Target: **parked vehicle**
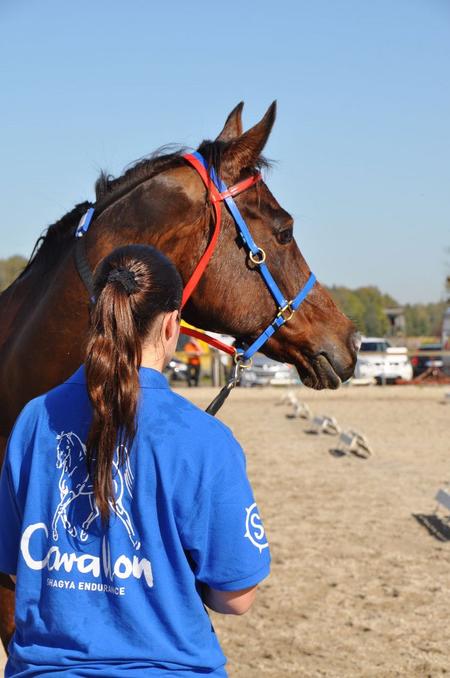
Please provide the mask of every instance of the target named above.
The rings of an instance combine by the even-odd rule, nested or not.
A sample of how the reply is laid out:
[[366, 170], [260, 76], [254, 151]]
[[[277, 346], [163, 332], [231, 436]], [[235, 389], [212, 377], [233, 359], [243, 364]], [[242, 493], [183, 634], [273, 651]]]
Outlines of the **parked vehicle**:
[[362, 379], [375, 379], [377, 383], [392, 383], [398, 378], [408, 380], [413, 378], [413, 369], [405, 347], [393, 347], [385, 338], [369, 337], [363, 338], [355, 369], [355, 378]]
[[177, 381], [188, 381], [188, 368], [187, 364], [180, 360], [176, 358], [172, 358], [166, 367], [164, 371], [167, 377], [170, 382]]
[[438, 353], [435, 355], [432, 353], [442, 351], [442, 343], [431, 343], [429, 344], [423, 344], [419, 346], [417, 355], [413, 356], [411, 359], [414, 373], [414, 377], [418, 376], [426, 371], [430, 368], [443, 369], [444, 363], [442, 356]]
[[293, 385], [301, 383], [297, 371], [293, 366], [273, 360], [259, 353], [253, 356], [252, 366], [243, 370], [240, 383], [241, 386], [246, 387], [268, 385]]

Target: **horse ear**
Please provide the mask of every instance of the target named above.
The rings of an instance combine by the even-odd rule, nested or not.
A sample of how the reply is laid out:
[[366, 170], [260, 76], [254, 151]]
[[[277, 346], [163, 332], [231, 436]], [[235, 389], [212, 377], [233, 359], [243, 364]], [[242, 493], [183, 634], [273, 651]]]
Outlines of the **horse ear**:
[[230, 113], [220, 134], [217, 136], [216, 141], [228, 142], [242, 135], [243, 130], [242, 125], [242, 111], [244, 104], [242, 100]]
[[276, 100], [270, 106], [262, 119], [256, 125], [236, 139], [230, 142], [224, 152], [223, 158], [226, 169], [232, 174], [247, 167], [251, 167], [258, 159], [267, 141], [275, 121], [276, 113]]

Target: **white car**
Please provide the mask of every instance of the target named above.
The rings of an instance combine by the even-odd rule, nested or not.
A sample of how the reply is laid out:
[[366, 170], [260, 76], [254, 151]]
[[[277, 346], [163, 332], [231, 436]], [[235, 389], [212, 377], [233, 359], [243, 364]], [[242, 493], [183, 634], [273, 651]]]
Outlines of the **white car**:
[[413, 368], [407, 353], [407, 348], [403, 347], [392, 347], [386, 339], [374, 337], [362, 338], [361, 346], [356, 365], [354, 376], [358, 379], [374, 379], [379, 383], [393, 382], [398, 378], [409, 380], [413, 378]]

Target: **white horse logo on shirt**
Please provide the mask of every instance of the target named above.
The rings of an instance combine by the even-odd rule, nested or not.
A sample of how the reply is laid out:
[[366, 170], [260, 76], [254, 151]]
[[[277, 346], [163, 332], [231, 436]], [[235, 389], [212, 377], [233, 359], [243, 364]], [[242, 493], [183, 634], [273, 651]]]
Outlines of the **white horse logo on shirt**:
[[[58, 541], [58, 522], [61, 521], [67, 532], [73, 537], [77, 536], [77, 528], [69, 521], [67, 510], [71, 503], [84, 495], [88, 498], [90, 512], [81, 525], [79, 532], [80, 541], [87, 541], [89, 527], [100, 514], [94, 497], [93, 484], [86, 467], [86, 447], [74, 432], [62, 433], [56, 436], [58, 440], [56, 466], [61, 472], [58, 485], [60, 493], [60, 501], [56, 509], [52, 522], [52, 534], [54, 541]], [[134, 478], [127, 454], [124, 466], [119, 469], [119, 448], [117, 448], [113, 461], [113, 486], [115, 502], [109, 501], [110, 509], [121, 521], [125, 527], [133, 547], [137, 550], [142, 546], [136, 536], [130, 517], [123, 504], [123, 498], [125, 490], [132, 499], [132, 487]]]

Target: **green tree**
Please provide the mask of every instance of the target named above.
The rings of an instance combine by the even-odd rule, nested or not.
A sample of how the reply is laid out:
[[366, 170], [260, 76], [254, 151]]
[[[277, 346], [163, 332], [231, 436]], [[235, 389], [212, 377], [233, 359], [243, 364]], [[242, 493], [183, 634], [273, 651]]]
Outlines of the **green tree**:
[[384, 309], [390, 306], [398, 306], [397, 302], [389, 295], [383, 294], [376, 287], [370, 286], [358, 288], [354, 291], [344, 287], [333, 286], [329, 291], [337, 304], [346, 315], [352, 319], [359, 331], [366, 335], [382, 336], [387, 332], [389, 325]]
[[365, 309], [364, 305], [355, 292], [343, 286], [333, 286], [329, 291], [338, 306], [355, 324], [359, 331], [365, 333], [366, 329], [365, 324]]
[[446, 306], [445, 302], [437, 302], [439, 303], [419, 304], [409, 304], [405, 306], [406, 332], [409, 336], [436, 336], [440, 335], [444, 311]]

